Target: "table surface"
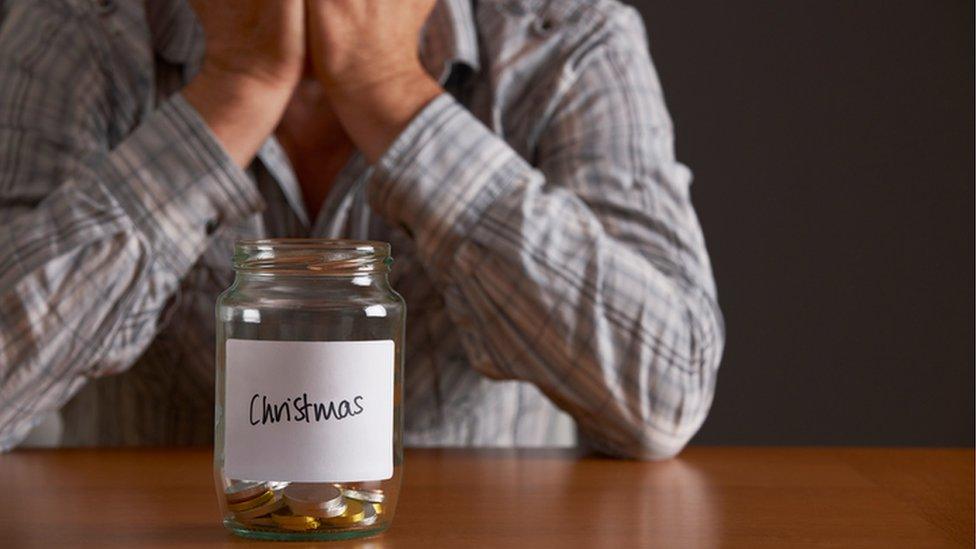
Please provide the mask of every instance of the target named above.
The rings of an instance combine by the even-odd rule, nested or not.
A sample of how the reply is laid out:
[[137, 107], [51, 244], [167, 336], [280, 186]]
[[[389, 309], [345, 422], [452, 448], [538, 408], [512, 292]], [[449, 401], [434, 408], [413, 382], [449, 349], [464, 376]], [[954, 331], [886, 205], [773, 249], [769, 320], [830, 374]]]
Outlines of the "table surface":
[[[974, 546], [974, 452], [970, 449], [742, 448], [690, 447], [677, 459], [661, 462], [630, 462], [579, 456], [576, 452], [549, 450], [407, 450], [402, 498], [391, 530], [368, 540], [329, 543], [329, 547], [471, 547], [540, 548], [551, 547], [740, 547], [868, 546], [885, 547]], [[42, 546], [164, 547], [262, 544], [234, 537], [220, 526], [211, 473], [210, 449], [139, 449], [135, 450], [32, 450], [0, 455], [0, 547]]]

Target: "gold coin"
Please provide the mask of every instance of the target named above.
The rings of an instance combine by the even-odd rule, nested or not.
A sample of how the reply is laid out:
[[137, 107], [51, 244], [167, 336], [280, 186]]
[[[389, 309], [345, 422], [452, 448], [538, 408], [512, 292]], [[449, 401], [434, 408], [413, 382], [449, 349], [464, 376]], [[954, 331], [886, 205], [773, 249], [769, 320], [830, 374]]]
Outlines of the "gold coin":
[[364, 504], [356, 500], [349, 499], [347, 503], [346, 511], [341, 515], [334, 517], [322, 519], [323, 524], [331, 526], [350, 526], [363, 520], [365, 516]]
[[310, 516], [292, 514], [290, 510], [279, 510], [270, 516], [276, 525], [286, 529], [299, 531], [310, 530], [318, 528], [320, 524], [318, 520]]
[[236, 503], [228, 503], [228, 509], [234, 512], [247, 510], [261, 505], [273, 499], [275, 495], [273, 491], [267, 489], [265, 492], [254, 498]]
[[256, 507], [240, 511], [234, 512], [235, 517], [245, 521], [254, 519], [271, 513], [280, 509], [286, 504], [278, 493], [273, 493], [272, 499], [263, 504]]
[[250, 527], [254, 526], [271, 527], [276, 527], [277, 525], [273, 519], [269, 516], [263, 516], [244, 521], [240, 521], [245, 525]]
[[318, 520], [314, 520], [306, 525], [294, 527], [294, 526], [279, 525], [280, 528], [288, 530], [297, 531], [306, 531], [313, 530], [319, 528], [321, 524]]

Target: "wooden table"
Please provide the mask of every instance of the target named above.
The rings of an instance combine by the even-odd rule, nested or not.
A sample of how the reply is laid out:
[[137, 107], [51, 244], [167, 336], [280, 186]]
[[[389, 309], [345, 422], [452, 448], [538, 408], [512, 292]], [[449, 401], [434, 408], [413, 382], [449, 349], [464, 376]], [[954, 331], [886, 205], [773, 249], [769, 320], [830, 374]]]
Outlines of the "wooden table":
[[[644, 463], [579, 457], [575, 453], [559, 451], [413, 450], [407, 452], [404, 489], [394, 526], [381, 537], [355, 542], [337, 542], [326, 546], [378, 549], [388, 547], [532, 548], [607, 547], [748, 547], [863, 546], [886, 547], [974, 546], [974, 452], [970, 449], [693, 448], [670, 462]], [[219, 523], [212, 483], [210, 450], [56, 450], [20, 451], [0, 456], [0, 547], [73, 547], [234, 546], [253, 543], [228, 534]]]

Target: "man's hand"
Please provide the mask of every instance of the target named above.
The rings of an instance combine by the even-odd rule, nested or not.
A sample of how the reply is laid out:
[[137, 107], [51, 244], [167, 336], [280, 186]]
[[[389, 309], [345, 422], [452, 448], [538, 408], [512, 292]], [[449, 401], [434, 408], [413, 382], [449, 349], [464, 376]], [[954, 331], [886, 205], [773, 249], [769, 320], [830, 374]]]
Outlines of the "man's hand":
[[206, 33], [206, 51], [201, 71], [183, 91], [184, 98], [195, 107], [236, 163], [242, 167], [246, 166], [277, 124], [290, 97], [301, 77], [305, 55], [305, 11], [303, 0], [190, 0]]
[[376, 162], [415, 115], [429, 102], [442, 92], [441, 87], [425, 72], [418, 55], [420, 32], [436, 0], [306, 0], [310, 54], [313, 68], [336, 114], [349, 136], [370, 162]]

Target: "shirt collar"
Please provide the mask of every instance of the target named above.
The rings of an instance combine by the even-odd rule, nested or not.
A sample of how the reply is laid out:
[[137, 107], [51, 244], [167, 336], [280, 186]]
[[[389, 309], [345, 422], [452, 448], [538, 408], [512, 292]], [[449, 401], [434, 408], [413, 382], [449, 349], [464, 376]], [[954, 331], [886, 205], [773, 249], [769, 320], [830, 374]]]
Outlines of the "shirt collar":
[[[473, 12], [472, 0], [438, 0], [425, 26], [420, 46], [421, 61], [430, 74], [444, 84], [457, 66], [464, 65], [476, 72], [480, 67], [477, 34]], [[203, 32], [187, 0], [147, 0], [147, 17], [155, 51], [163, 59], [176, 65], [192, 65], [198, 62], [203, 52], [204, 44]]]
[[147, 20], [154, 49], [161, 58], [170, 63], [184, 66], [198, 63], [204, 50], [204, 34], [194, 13], [187, 0], [148, 0], [146, 4]]
[[438, 0], [425, 26], [420, 46], [420, 55], [422, 63], [430, 74], [444, 84], [458, 66], [465, 66], [476, 72], [480, 68], [477, 32], [473, 12], [472, 0]]

